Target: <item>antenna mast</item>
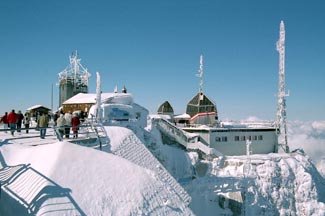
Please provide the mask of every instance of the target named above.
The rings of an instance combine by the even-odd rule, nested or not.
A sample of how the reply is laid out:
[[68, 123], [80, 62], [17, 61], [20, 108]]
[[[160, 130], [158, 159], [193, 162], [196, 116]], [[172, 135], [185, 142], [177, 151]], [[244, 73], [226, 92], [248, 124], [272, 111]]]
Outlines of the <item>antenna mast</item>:
[[[78, 58], [78, 54], [76, 50], [71, 56], [69, 56], [70, 63], [64, 70], [59, 73], [59, 83], [68, 81], [68, 80], [72, 81], [73, 84], [76, 84], [88, 86], [88, 82], [91, 75], [90, 74], [87, 69], [82, 66], [80, 62], [82, 60]], [[74, 85], [76, 86], [74, 87], [80, 87], [78, 86]]]
[[87, 69], [83, 67], [80, 62], [82, 60], [78, 58], [78, 54], [76, 50], [70, 57], [69, 55], [70, 64], [62, 71], [58, 74], [59, 76], [60, 96], [59, 102], [59, 106], [61, 106], [63, 102], [75, 95], [79, 93], [88, 93], [88, 82], [91, 75], [90, 74]]
[[198, 73], [200, 80], [200, 87], [199, 92], [202, 93], [203, 93], [203, 56], [201, 53], [200, 58], [200, 64], [199, 75]]
[[289, 153], [289, 150], [287, 138], [286, 112], [286, 97], [290, 95], [285, 92], [285, 30], [284, 23], [285, 22], [281, 21], [280, 26], [279, 39], [277, 42], [277, 50], [279, 53], [279, 81], [278, 98], [277, 117], [276, 128], [277, 126], [277, 131], [279, 135], [279, 145], [283, 148], [286, 153]]

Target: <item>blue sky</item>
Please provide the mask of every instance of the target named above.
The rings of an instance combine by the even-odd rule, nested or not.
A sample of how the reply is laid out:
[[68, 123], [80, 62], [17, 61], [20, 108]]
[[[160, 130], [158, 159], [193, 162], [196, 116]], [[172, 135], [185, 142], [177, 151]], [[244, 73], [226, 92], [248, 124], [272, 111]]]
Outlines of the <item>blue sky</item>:
[[176, 113], [185, 113], [187, 103], [199, 91], [199, 79], [195, 76], [199, 68], [199, 55], [204, 54], [204, 93], [217, 104], [220, 119], [231, 119], [238, 120], [253, 116], [263, 119], [275, 119], [278, 83], [278, 54], [274, 46], [278, 38], [280, 21], [284, 19], [286, 30], [286, 83], [291, 95], [287, 99], [287, 115], [289, 120], [325, 120], [325, 25], [325, 1], [280, 0], [266, 1], [256, 0], [236, 1], [232, 0], [222, 1], [213, 0], [199, 1], [180, 0], [176, 1], [141, 0], [135, 1], [127, 0], [85, 1], [79, 0], [53, 1], [31, 0], [27, 1], [5, 0], [0, 2], [0, 66], [1, 74], [0, 97], [0, 114], [13, 109], [25, 111], [29, 107], [40, 104], [51, 108], [51, 86], [54, 85], [53, 109], [58, 107], [58, 74], [69, 64], [69, 55], [77, 49], [82, 63], [92, 74], [90, 81], [90, 92], [95, 93], [96, 71], [100, 72], [102, 80], [102, 88], [104, 92], [112, 92], [116, 84], [120, 90], [125, 85], [129, 92], [133, 94], [136, 102], [155, 113], [159, 105], [166, 100], [170, 102]]

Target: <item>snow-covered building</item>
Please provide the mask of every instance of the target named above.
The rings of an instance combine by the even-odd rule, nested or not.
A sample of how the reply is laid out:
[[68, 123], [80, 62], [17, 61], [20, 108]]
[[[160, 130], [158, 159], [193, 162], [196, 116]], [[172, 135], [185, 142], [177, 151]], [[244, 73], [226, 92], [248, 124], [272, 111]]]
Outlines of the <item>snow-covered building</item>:
[[36, 115], [37, 112], [42, 113], [48, 113], [51, 109], [48, 108], [42, 105], [34, 105], [34, 106], [27, 108], [27, 110], [25, 111], [29, 112], [32, 116]]
[[96, 96], [95, 94], [85, 93], [78, 93], [77, 95], [73, 96], [69, 99], [63, 102], [61, 108], [61, 110], [65, 113], [69, 112], [73, 113], [75, 111], [82, 111], [86, 113], [88, 113], [89, 109], [96, 103], [96, 99], [95, 101]]
[[[199, 92], [187, 103], [186, 112], [182, 115], [173, 116], [173, 124], [168, 124], [161, 121], [160, 127], [162, 132], [178, 141], [182, 145], [186, 147], [197, 148], [201, 150], [207, 148], [213, 149], [224, 155], [243, 155], [247, 154], [246, 143], [248, 141], [252, 142], [251, 148], [252, 154], [265, 154], [278, 152], [278, 139], [275, 127], [271, 123], [263, 124], [248, 125], [246, 124], [232, 125], [227, 125], [222, 122], [218, 121], [218, 115], [216, 103], [207, 97], [203, 92], [203, 82], [202, 78], [203, 74], [203, 57], [201, 54], [200, 61], [200, 87]], [[198, 137], [194, 143], [192, 137]], [[188, 135], [189, 132], [192, 135]], [[202, 147], [203, 144], [206, 147]]]
[[[102, 122], [123, 121], [137, 121], [144, 128], [147, 124], [147, 117], [149, 113], [147, 109], [135, 103], [134, 103], [132, 94], [128, 93], [101, 93], [101, 112], [100, 117]], [[97, 111], [96, 98], [96, 94], [91, 94], [79, 93], [63, 103], [63, 112], [69, 112], [82, 111], [88, 114], [88, 118], [98, 118]]]

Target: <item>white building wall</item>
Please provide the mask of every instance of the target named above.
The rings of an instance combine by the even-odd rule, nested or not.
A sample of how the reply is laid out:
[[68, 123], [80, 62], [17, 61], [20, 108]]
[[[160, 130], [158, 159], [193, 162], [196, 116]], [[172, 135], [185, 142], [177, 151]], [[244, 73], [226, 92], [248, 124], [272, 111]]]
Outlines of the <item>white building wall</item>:
[[249, 131], [231, 131], [228, 130], [224, 132], [212, 131], [211, 130], [210, 134], [202, 133], [197, 132], [206, 143], [208, 142], [210, 147], [215, 149], [226, 155], [246, 155], [246, 140], [250, 139], [252, 143], [251, 146], [251, 154], [266, 154], [276, 152], [278, 142], [277, 141], [277, 136], [275, 131], [253, 131], [255, 130]]

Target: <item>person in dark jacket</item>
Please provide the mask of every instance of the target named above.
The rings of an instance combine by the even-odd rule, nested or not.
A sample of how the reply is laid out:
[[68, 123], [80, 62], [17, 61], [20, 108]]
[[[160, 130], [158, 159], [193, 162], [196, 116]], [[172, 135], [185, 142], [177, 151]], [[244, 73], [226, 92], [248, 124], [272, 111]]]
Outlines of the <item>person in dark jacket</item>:
[[14, 108], [8, 115], [8, 120], [11, 131], [11, 135], [14, 136], [14, 133], [16, 128], [16, 124], [18, 120], [18, 115], [16, 114]]
[[[8, 113], [6, 111], [5, 114], [1, 117], [0, 122], [1, 123], [5, 124], [4, 125], [4, 129], [8, 129], [9, 127], [8, 117]], [[7, 133], [7, 131], [4, 132]]]
[[73, 134], [73, 138], [78, 138], [78, 132], [80, 124], [80, 121], [78, 115], [75, 113], [74, 113], [72, 118], [71, 123]]
[[24, 116], [19, 109], [17, 116], [18, 116], [17, 125], [17, 132], [21, 132], [21, 128], [24, 117]]

